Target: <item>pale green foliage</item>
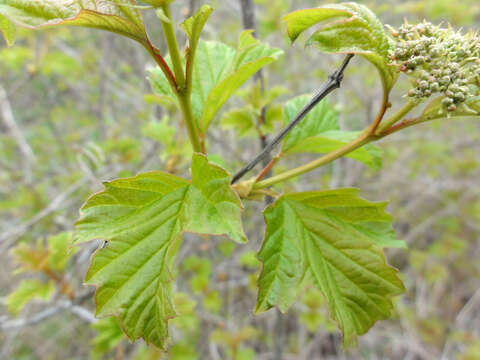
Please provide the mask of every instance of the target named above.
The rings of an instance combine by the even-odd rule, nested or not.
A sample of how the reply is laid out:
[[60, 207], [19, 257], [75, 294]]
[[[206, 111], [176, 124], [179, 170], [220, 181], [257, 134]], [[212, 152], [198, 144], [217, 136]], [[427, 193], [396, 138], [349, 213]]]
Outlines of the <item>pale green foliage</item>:
[[282, 87], [276, 86], [266, 90], [262, 91], [258, 82], [251, 86], [245, 87], [235, 94], [245, 102], [245, 106], [233, 109], [225, 113], [221, 119], [221, 124], [224, 129], [234, 129], [240, 137], [252, 137], [257, 138], [272, 133], [275, 129], [275, 123], [282, 121], [283, 111], [281, 104], [274, 104], [275, 100], [282, 95], [288, 93], [288, 90]]
[[41, 300], [46, 302], [50, 301], [51, 298], [55, 291], [55, 287], [52, 281], [46, 283], [36, 280], [32, 279], [30, 280], [23, 280], [14, 291], [7, 296], [6, 300], [6, 304], [9, 311], [15, 315], [18, 315], [25, 306], [31, 301], [35, 299]]
[[12, 45], [14, 43], [16, 32], [15, 26], [7, 17], [0, 13], [0, 30], [2, 33], [8, 45]]
[[371, 203], [358, 197], [356, 189], [335, 190], [284, 195], [265, 211], [265, 219], [267, 224], [266, 237], [259, 256], [263, 263], [263, 268], [259, 281], [259, 292], [256, 312], [263, 312], [276, 305], [281, 311], [286, 311], [304, 289], [311, 285], [317, 287], [324, 295], [329, 305], [332, 315], [343, 332], [345, 345], [354, 343], [357, 335], [364, 334], [378, 320], [385, 319], [391, 316], [392, 308], [391, 297], [402, 293], [404, 288], [395, 270], [387, 265], [382, 248], [396, 243], [391, 225], [391, 217], [385, 211], [386, 203]]
[[68, 232], [65, 232], [51, 237], [47, 240], [48, 244], [48, 249], [49, 253], [48, 258], [50, 268], [54, 270], [63, 271], [68, 261], [75, 253], [79, 249], [70, 247], [71, 244], [72, 234]]
[[[131, 38], [145, 44], [147, 40], [147, 36], [145, 32], [142, 16], [139, 10], [131, 6], [135, 4], [135, 0], [114, 0], [112, 1], [88, 0], [0, 0], [0, 14], [8, 18], [15, 23], [20, 25], [34, 28], [47, 26], [68, 25], [91, 27], [114, 32]], [[0, 24], [4, 33], [8, 34], [6, 41], [13, 42], [12, 30], [8, 30], [10, 25], [2, 21]]]
[[162, 145], [164, 150], [159, 155], [161, 159], [165, 160], [170, 156], [183, 156], [186, 158], [190, 158], [192, 153], [192, 149], [189, 142], [180, 143], [176, 135], [176, 130], [172, 123], [171, 119], [167, 116], [158, 121], [153, 120], [146, 124], [142, 128], [142, 134], [156, 141]]
[[391, 46], [391, 40], [387, 35], [383, 25], [378, 19], [373, 12], [363, 5], [355, 3], [343, 3], [326, 5], [316, 8], [299, 10], [286, 15], [283, 19], [287, 26], [288, 34], [291, 40], [295, 41], [299, 35], [311, 27], [325, 21], [330, 21], [314, 32], [307, 42], [308, 45], [315, 45], [324, 53], [347, 53], [360, 54], [377, 67], [382, 79], [384, 90], [388, 92], [396, 81], [397, 75], [394, 67], [389, 65], [388, 57]]
[[[282, 148], [283, 154], [294, 154], [307, 152], [316, 153], [327, 153], [335, 150], [343, 146], [352, 141], [359, 136], [359, 133], [354, 131], [341, 131], [338, 124], [338, 114], [332, 107], [328, 100], [323, 100], [295, 127], [285, 139]], [[347, 154], [346, 157], [352, 158], [365, 164], [370, 167], [377, 169], [381, 167], [382, 161], [382, 151], [376, 146], [369, 144], [365, 146]], [[287, 102], [284, 107], [284, 122], [287, 124], [292, 121], [295, 116], [307, 103], [312, 96], [306, 95], [301, 95]]]
[[173, 296], [173, 300], [176, 311], [179, 316], [174, 319], [172, 319], [171, 324], [177, 328], [190, 331], [194, 331], [198, 326], [200, 321], [196, 315], [195, 310], [196, 306], [196, 302], [188, 296], [188, 294], [181, 292], [176, 292]]
[[[276, 60], [283, 52], [278, 49], [270, 47], [253, 38], [250, 31], [245, 31], [240, 36], [238, 45], [236, 50], [225, 44], [211, 41], [199, 41], [193, 71], [192, 105], [195, 118], [203, 132], [207, 130], [211, 122], [220, 109], [230, 96], [253, 75], [264, 66]], [[150, 80], [154, 90], [158, 95], [169, 97], [175, 102], [175, 96], [169, 87], [166, 79], [160, 68], [150, 70]]]
[[92, 325], [92, 328], [96, 330], [97, 334], [92, 343], [93, 346], [92, 355], [95, 358], [101, 359], [104, 354], [109, 352], [113, 350], [119, 344], [125, 339], [125, 336], [118, 324], [118, 321], [114, 318], [104, 318], [106, 319], [101, 319]]
[[241, 345], [245, 342], [261, 335], [261, 333], [256, 329], [250, 326], [246, 326], [241, 328], [234, 332], [230, 332], [227, 330], [217, 330], [213, 332], [211, 337], [213, 341], [224, 346], [227, 352], [228, 358], [233, 358], [241, 360], [253, 360], [255, 357], [255, 352], [250, 348]]
[[36, 246], [30, 246], [25, 244], [21, 244], [12, 249], [12, 253], [20, 266], [17, 270], [17, 273], [28, 271], [35, 272], [41, 272], [46, 270], [63, 271], [68, 261], [75, 253], [78, 250], [70, 247], [72, 233], [65, 232], [64, 233], [60, 233], [47, 239], [47, 246], [45, 246], [42, 240], [38, 239]]
[[325, 300], [322, 294], [316, 288], [312, 287], [303, 294], [301, 302], [304, 306], [306, 308], [304, 312], [300, 315], [299, 319], [307, 328], [310, 332], [314, 333], [320, 326], [329, 332], [333, 333], [337, 330], [334, 322], [326, 316], [325, 311]]
[[170, 269], [183, 232], [220, 235], [225, 234], [237, 242], [246, 242], [240, 219], [242, 206], [237, 196], [230, 188], [230, 177], [224, 170], [208, 163], [204, 156], [196, 154], [193, 158], [191, 182], [173, 175], [157, 172], [142, 174], [133, 178], [116, 180], [105, 184], [105, 190], [91, 197], [82, 209], [83, 215], [77, 223], [76, 242], [83, 242], [98, 238], [109, 240], [108, 246], [95, 254], [85, 280], [87, 284], [97, 285], [96, 300], [96, 315], [101, 317], [115, 315], [119, 317], [123, 329], [132, 340], [141, 337], [159, 347], [164, 347], [168, 330], [167, 320], [175, 316], [175, 310], [171, 301], [171, 287], [172, 277]]

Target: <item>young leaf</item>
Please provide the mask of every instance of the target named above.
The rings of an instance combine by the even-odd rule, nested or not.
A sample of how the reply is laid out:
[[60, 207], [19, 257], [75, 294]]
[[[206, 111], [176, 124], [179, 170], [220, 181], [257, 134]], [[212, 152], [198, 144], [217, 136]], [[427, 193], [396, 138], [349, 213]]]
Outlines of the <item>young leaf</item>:
[[[194, 116], [203, 132], [207, 130], [210, 123], [223, 105], [234, 92], [248, 79], [264, 66], [276, 60], [283, 52], [278, 49], [270, 47], [253, 38], [250, 31], [245, 31], [240, 36], [238, 46], [236, 50], [225, 44], [218, 42], [200, 41], [196, 50], [195, 62], [193, 67], [192, 90], [191, 99]], [[170, 98], [174, 101], [174, 95], [168, 87], [168, 82], [159, 68], [151, 69], [149, 78], [155, 93]]]
[[202, 31], [204, 26], [211, 14], [214, 9], [208, 5], [203, 5], [194, 15], [186, 20], [180, 25], [187, 35], [189, 40], [189, 44], [190, 58], [192, 57], [192, 50], [194, 53], [194, 49], [196, 49]]
[[133, 340], [142, 337], [149, 343], [164, 348], [168, 329], [167, 321], [176, 315], [171, 300], [171, 268], [183, 232], [220, 235], [225, 234], [237, 242], [245, 242], [240, 216], [242, 206], [236, 194], [230, 187], [230, 176], [222, 169], [209, 163], [204, 156], [197, 154], [193, 156], [191, 182], [167, 173], [153, 172], [139, 175], [133, 178], [116, 180], [105, 184], [105, 190], [91, 197], [82, 209], [83, 215], [76, 225], [77, 230], [74, 238], [77, 243], [100, 238], [108, 241], [108, 246], [96, 252], [86, 277], [86, 283], [96, 285], [96, 315], [100, 317], [117, 315], [126, 334]]
[[36, 246], [30, 246], [24, 243], [22, 243], [12, 249], [12, 254], [15, 258], [16, 262], [21, 266], [15, 271], [18, 273], [29, 271], [36, 272], [41, 272], [47, 268], [49, 264], [49, 251], [44, 246], [41, 240], [38, 240]]
[[[136, 4], [134, 0], [113, 0], [108, 2], [99, 0], [0, 0], [0, 14], [8, 18], [15, 23], [25, 27], [35, 28], [47, 26], [67, 25], [91, 27], [114, 32], [131, 38], [143, 44], [147, 44], [147, 36], [144, 27], [143, 19], [139, 10], [131, 6]], [[10, 42], [13, 40], [9, 32]]]
[[0, 13], [0, 30], [2, 33], [6, 41], [8, 46], [12, 45], [14, 43], [16, 32], [15, 26], [7, 17]]
[[216, 83], [215, 86], [209, 94], [206, 100], [200, 121], [200, 127], [205, 133], [208, 128], [211, 121], [223, 105], [234, 92], [247, 80], [263, 67], [268, 64], [276, 60], [283, 52], [278, 49], [270, 47], [253, 38], [250, 31], [244, 31], [240, 36], [236, 54], [231, 63], [228, 67], [229, 71], [226, 76]]
[[392, 243], [391, 217], [385, 211], [386, 203], [371, 203], [358, 197], [356, 188], [291, 194], [281, 197], [264, 212], [267, 226], [265, 240], [259, 255], [263, 268], [259, 281], [259, 291], [256, 312], [263, 312], [276, 305], [281, 311], [286, 311], [305, 287], [312, 285], [321, 291], [327, 300], [332, 316], [337, 322], [344, 335], [344, 343], [347, 345], [355, 342], [357, 336], [365, 333], [378, 320], [385, 319], [391, 316], [392, 306], [391, 297], [402, 293], [404, 289], [395, 269], [387, 265], [382, 249]]
[[203, 5], [194, 15], [183, 22], [181, 26], [186, 33], [189, 40], [189, 45], [186, 57], [186, 71], [187, 87], [188, 91], [192, 91], [191, 90], [193, 79], [193, 71], [197, 48], [201, 33], [205, 24], [210, 16], [213, 10], [209, 5]]
[[45, 301], [49, 301], [55, 291], [55, 287], [53, 282], [45, 283], [35, 280], [23, 280], [13, 292], [9, 294], [6, 300], [6, 304], [9, 311], [14, 315], [18, 315], [23, 308], [33, 299], [37, 299]]
[[[323, 100], [293, 129], [285, 139], [282, 148], [283, 154], [292, 154], [309, 152], [312, 153], [327, 153], [333, 151], [350, 142], [359, 136], [359, 132], [349, 131], [340, 131], [338, 124], [338, 115], [327, 100]], [[381, 149], [374, 145], [368, 144], [346, 155], [348, 157], [359, 161], [372, 168], [377, 169], [381, 167], [382, 161], [382, 153]], [[284, 108], [284, 121], [287, 125], [310, 99], [310, 95], [301, 95], [287, 102]]]
[[72, 234], [68, 232], [64, 232], [52, 237], [48, 238], [47, 243], [48, 241], [49, 258], [48, 256], [49, 263], [49, 267], [54, 270], [62, 271], [70, 258], [75, 254], [77, 248], [70, 248], [71, 242]]
[[382, 79], [383, 86], [386, 92], [391, 89], [397, 77], [395, 68], [389, 65], [388, 53], [391, 46], [391, 40], [387, 35], [383, 25], [374, 14], [366, 6], [355, 3], [343, 3], [326, 5], [316, 8], [300, 10], [286, 15], [283, 19], [287, 26], [288, 35], [292, 41], [296, 40], [301, 33], [320, 22], [332, 20], [313, 33], [307, 42], [307, 45], [315, 44], [323, 53], [349, 53], [360, 54], [377, 67]]
[[234, 109], [224, 114], [221, 120], [221, 123], [224, 128], [228, 129], [232, 128], [236, 130], [236, 131], [240, 137], [244, 137], [250, 135], [259, 135], [255, 131], [256, 127], [254, 110], [251, 107], [247, 106], [242, 108]]

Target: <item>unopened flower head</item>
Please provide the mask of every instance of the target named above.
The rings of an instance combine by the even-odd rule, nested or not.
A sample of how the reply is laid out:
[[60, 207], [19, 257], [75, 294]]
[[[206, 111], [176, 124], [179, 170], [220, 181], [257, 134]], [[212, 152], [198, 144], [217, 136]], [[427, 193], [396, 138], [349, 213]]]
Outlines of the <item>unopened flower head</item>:
[[451, 112], [455, 111], [458, 105], [464, 102], [470, 97], [479, 95], [480, 79], [480, 39], [478, 35], [472, 32], [465, 34], [455, 31], [450, 28], [442, 28], [426, 22], [415, 25], [406, 23], [397, 30], [392, 29], [392, 34], [396, 41], [395, 46], [390, 53], [391, 63], [398, 67], [399, 71], [407, 73], [412, 82], [413, 86], [408, 93], [409, 97], [421, 99], [427, 98], [437, 94], [444, 96], [442, 102], [446, 109]]

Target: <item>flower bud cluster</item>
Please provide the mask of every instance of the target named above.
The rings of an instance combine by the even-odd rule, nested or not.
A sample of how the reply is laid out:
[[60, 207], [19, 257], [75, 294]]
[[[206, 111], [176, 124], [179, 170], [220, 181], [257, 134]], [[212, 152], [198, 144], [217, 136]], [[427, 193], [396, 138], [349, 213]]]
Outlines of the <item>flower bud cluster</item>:
[[480, 79], [480, 39], [478, 35], [473, 33], [463, 34], [456, 32], [449, 28], [445, 29], [427, 22], [415, 25], [406, 23], [397, 30], [392, 30], [392, 34], [396, 41], [394, 46], [390, 53], [391, 64], [397, 67], [399, 71], [404, 72], [410, 77], [413, 86], [408, 93], [409, 98], [425, 99], [437, 93], [443, 95], [442, 103], [449, 112], [456, 111], [458, 105], [464, 102], [468, 97], [479, 95]]

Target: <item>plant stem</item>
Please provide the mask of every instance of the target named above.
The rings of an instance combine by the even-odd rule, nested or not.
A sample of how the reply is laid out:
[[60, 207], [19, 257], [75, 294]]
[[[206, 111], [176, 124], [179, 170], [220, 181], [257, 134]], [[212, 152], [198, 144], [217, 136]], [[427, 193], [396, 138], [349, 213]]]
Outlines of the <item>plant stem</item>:
[[177, 86], [175, 78], [170, 68], [160, 53], [160, 50], [157, 48], [147, 39], [147, 43], [143, 44], [146, 49], [150, 54], [160, 68], [164, 74], [170, 85], [173, 89], [177, 89]]
[[398, 130], [394, 125], [401, 120], [414, 108], [420, 103], [417, 101], [410, 101], [384, 122], [381, 122], [386, 110], [388, 107], [388, 98], [384, 97], [381, 109], [374, 122], [366, 129], [362, 133], [357, 139], [313, 161], [304, 165], [285, 172], [273, 177], [256, 183], [252, 189], [262, 189], [298, 176], [330, 163], [339, 158], [355, 150], [364, 145], [377, 140], [406, 127], [414, 125], [418, 123], [418, 119], [408, 120], [398, 124]]
[[194, 152], [198, 152], [205, 153], [205, 149], [200, 137], [196, 121], [193, 114], [191, 99], [191, 92], [187, 88], [186, 79], [176, 36], [171, 18], [171, 14], [169, 5], [163, 5], [162, 9], [168, 20], [161, 20], [162, 26], [169, 51], [173, 69], [175, 76], [176, 87], [173, 89], [178, 99], [179, 103], [184, 119], [187, 130]]
[[178, 92], [183, 92], [185, 85], [185, 76], [177, 40], [171, 16], [170, 7], [169, 5], [165, 5], [161, 7], [164, 13], [164, 15], [170, 20], [168, 21], [161, 20], [162, 26], [167, 44], [172, 62], [173, 69], [175, 74]]
[[186, 94], [178, 94], [178, 98], [181, 110], [184, 117], [185, 122], [187, 130], [194, 152], [205, 153], [205, 149], [198, 135], [198, 131], [196, 126], [196, 122], [194, 117], [191, 103], [190, 96]]
[[380, 135], [387, 130], [392, 126], [399, 121], [413, 109], [417, 106], [418, 106], [419, 102], [417, 101], [408, 101], [403, 107], [389, 118], [383, 122], [378, 127], [375, 132], [376, 135]]
[[375, 136], [369, 135], [369, 131], [364, 131], [358, 138], [351, 142], [311, 162], [304, 165], [259, 182], [254, 185], [253, 189], [261, 189], [269, 187], [273, 185], [290, 179], [311, 171], [321, 166], [328, 164], [341, 157], [374, 140], [375, 140]]

